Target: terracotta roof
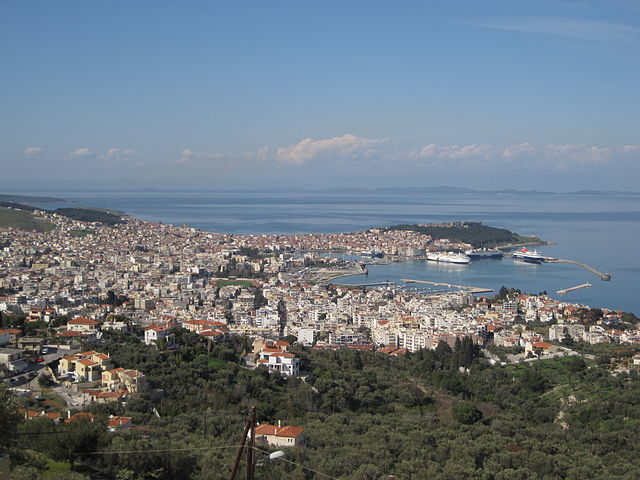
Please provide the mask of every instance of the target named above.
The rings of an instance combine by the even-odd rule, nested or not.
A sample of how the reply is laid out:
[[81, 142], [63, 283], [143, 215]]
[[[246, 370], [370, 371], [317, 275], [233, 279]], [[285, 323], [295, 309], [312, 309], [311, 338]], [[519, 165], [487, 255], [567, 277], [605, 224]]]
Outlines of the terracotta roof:
[[302, 434], [304, 430], [303, 428], [292, 426], [284, 426], [280, 428], [274, 425], [266, 424], [256, 426], [256, 435], [267, 435], [280, 437], [284, 437], [295, 438]]
[[113, 428], [132, 425], [132, 418], [130, 417], [123, 417], [118, 416], [111, 418], [107, 423], [107, 427]]
[[18, 411], [20, 413], [24, 416], [25, 419], [30, 419], [40, 415], [41, 413], [42, 412], [26, 409], [19, 408]]
[[99, 323], [98, 321], [86, 318], [80, 317], [77, 318], [69, 321], [68, 320], [67, 324], [80, 325], [98, 325]]
[[76, 421], [89, 421], [93, 422], [94, 420], [94, 415], [90, 413], [86, 412], [82, 412], [72, 415], [64, 420], [65, 423], [68, 423]]
[[276, 431], [276, 436], [281, 437], [289, 437], [293, 438], [297, 437], [303, 433], [304, 429], [299, 427], [291, 426], [285, 426]]
[[81, 332], [70, 330], [62, 332], [57, 334], [60, 337], [85, 337], [89, 334], [85, 332]]
[[76, 363], [78, 363], [82, 364], [86, 366], [91, 366], [98, 365], [98, 363], [93, 361], [93, 360], [86, 358], [84, 359], [76, 360]]

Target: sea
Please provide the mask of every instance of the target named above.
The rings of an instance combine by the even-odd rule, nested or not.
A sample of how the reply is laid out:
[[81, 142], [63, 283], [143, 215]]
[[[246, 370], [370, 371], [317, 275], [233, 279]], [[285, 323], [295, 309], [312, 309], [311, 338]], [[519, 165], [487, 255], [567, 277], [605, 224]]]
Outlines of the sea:
[[[272, 234], [348, 232], [389, 225], [459, 221], [479, 221], [487, 225], [508, 229], [522, 235], [534, 235], [554, 244], [537, 247], [543, 255], [578, 261], [612, 275], [609, 282], [578, 266], [569, 264], [521, 264], [510, 259], [474, 261], [469, 265], [445, 265], [431, 262], [410, 260], [382, 265], [370, 265], [368, 276], [343, 277], [339, 282], [355, 284], [390, 281], [397, 282], [404, 278], [474, 286], [497, 290], [504, 286], [530, 293], [548, 292], [550, 296], [570, 302], [640, 314], [640, 258], [638, 246], [640, 242], [640, 196], [620, 194], [452, 193], [404, 191], [358, 191], [345, 189], [328, 191], [165, 191], [147, 190], [125, 191], [44, 191], [19, 193], [52, 196], [73, 201], [73, 205], [119, 210], [142, 220], [190, 226], [208, 231], [232, 233]], [[555, 291], [591, 282], [591, 287], [558, 296]], [[42, 204], [42, 208], [56, 208], [70, 204]]]

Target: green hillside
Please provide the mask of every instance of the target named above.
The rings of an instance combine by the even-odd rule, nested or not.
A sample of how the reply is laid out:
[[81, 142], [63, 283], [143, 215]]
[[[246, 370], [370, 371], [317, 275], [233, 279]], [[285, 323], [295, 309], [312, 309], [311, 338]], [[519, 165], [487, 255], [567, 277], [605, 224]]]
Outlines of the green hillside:
[[0, 207], [0, 227], [9, 227], [29, 231], [35, 230], [41, 232], [54, 230], [55, 226], [49, 222], [40, 220], [36, 220], [32, 214], [26, 211], [13, 209], [4, 207]]
[[405, 230], [412, 231], [431, 236], [434, 240], [439, 239], [447, 239], [467, 243], [477, 247], [491, 247], [528, 242], [543, 243], [539, 238], [521, 236], [508, 230], [484, 225], [479, 222], [455, 222], [455, 223], [435, 225], [399, 225], [387, 227], [385, 230], [389, 231], [394, 230]]

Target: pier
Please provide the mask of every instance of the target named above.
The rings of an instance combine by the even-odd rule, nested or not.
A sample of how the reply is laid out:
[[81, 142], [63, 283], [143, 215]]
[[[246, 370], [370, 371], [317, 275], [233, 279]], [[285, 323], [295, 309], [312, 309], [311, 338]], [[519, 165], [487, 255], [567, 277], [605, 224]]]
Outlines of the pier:
[[480, 287], [466, 286], [446, 283], [427, 281], [411, 279], [404, 279], [404, 278], [400, 280], [406, 283], [416, 283], [427, 284], [437, 286], [441, 286], [450, 288], [454, 288], [467, 291], [472, 294], [487, 293], [493, 292], [493, 289], [489, 289]]
[[565, 289], [561, 289], [556, 291], [557, 294], [563, 295], [570, 292], [585, 288], [592, 287], [592, 283], [586, 283], [584, 284], [579, 285], [572, 287], [570, 287]]
[[571, 260], [551, 258], [545, 258], [545, 263], [564, 263], [573, 264], [581, 267], [593, 273], [598, 276], [601, 280], [605, 281], [609, 281], [611, 278], [611, 274], [607, 273], [600, 272], [593, 268], [583, 263]]
[[332, 284], [336, 286], [351, 287], [364, 287], [385, 286], [389, 286], [394, 285], [394, 282], [388, 281], [384, 282], [371, 283], [353, 284], [344, 284], [334, 283]]

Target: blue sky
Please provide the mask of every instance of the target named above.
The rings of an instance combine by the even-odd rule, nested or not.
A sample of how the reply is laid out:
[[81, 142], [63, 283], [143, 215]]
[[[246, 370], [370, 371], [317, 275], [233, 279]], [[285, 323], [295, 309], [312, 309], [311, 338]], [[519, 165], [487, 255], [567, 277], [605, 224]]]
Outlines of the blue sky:
[[105, 185], [162, 187], [369, 186], [456, 185], [475, 188], [529, 188], [565, 190], [588, 188], [636, 189], [640, 171], [640, 5], [634, 1], [451, 1], [409, 2], [346, 1], [165, 2], [156, 0], [131, 2], [43, 1], [3, 2], [0, 6], [0, 165], [0, 188], [15, 190], [47, 182], [50, 186]]

